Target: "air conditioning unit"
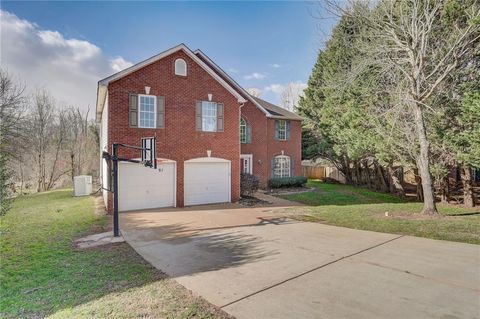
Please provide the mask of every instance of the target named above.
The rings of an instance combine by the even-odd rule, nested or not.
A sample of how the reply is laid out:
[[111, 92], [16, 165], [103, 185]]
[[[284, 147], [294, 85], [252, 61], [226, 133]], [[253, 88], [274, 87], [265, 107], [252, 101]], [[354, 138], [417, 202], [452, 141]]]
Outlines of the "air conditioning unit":
[[92, 192], [92, 176], [85, 175], [81, 175], [79, 176], [75, 176], [74, 179], [74, 196], [87, 196], [91, 194]]

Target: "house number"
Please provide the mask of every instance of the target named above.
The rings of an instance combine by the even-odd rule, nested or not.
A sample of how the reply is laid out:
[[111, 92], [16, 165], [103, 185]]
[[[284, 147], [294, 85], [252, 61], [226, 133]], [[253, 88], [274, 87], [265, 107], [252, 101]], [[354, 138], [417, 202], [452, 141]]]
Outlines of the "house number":
[[163, 172], [163, 168], [158, 168], [158, 170], [161, 174]]

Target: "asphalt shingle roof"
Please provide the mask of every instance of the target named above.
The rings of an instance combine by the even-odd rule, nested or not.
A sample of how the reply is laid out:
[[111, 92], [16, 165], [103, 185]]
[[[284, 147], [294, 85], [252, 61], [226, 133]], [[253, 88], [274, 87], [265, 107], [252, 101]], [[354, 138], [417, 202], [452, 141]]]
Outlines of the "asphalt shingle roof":
[[302, 117], [281, 107], [275, 105], [271, 103], [257, 97], [250, 95], [252, 99], [253, 99], [265, 109], [273, 116], [275, 117], [288, 119], [293, 120], [302, 120]]

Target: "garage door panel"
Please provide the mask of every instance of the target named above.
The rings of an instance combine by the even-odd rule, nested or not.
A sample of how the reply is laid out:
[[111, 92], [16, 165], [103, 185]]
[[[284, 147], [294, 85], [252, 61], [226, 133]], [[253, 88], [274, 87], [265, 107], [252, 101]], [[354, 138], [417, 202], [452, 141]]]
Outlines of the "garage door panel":
[[165, 163], [159, 164], [157, 169], [148, 168], [139, 164], [127, 163], [120, 163], [119, 168], [119, 210], [122, 211], [174, 206], [175, 194], [175, 163]]
[[206, 162], [197, 162], [191, 163], [185, 162], [185, 205], [192, 205], [227, 202], [230, 202], [230, 162], [216, 162], [212, 163]]

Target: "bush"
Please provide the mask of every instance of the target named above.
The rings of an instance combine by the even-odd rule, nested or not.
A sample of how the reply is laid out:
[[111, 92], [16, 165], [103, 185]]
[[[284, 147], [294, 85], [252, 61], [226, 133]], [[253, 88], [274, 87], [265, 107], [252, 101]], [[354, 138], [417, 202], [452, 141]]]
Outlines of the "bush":
[[245, 173], [241, 173], [241, 179], [240, 183], [241, 191], [241, 196], [251, 196], [258, 190], [259, 186], [259, 181], [258, 177], [251, 174]]
[[273, 178], [269, 179], [268, 184], [269, 188], [274, 188], [293, 187], [300, 187], [304, 186], [307, 182], [307, 178], [303, 176], [293, 176], [295, 177], [291, 177]]

